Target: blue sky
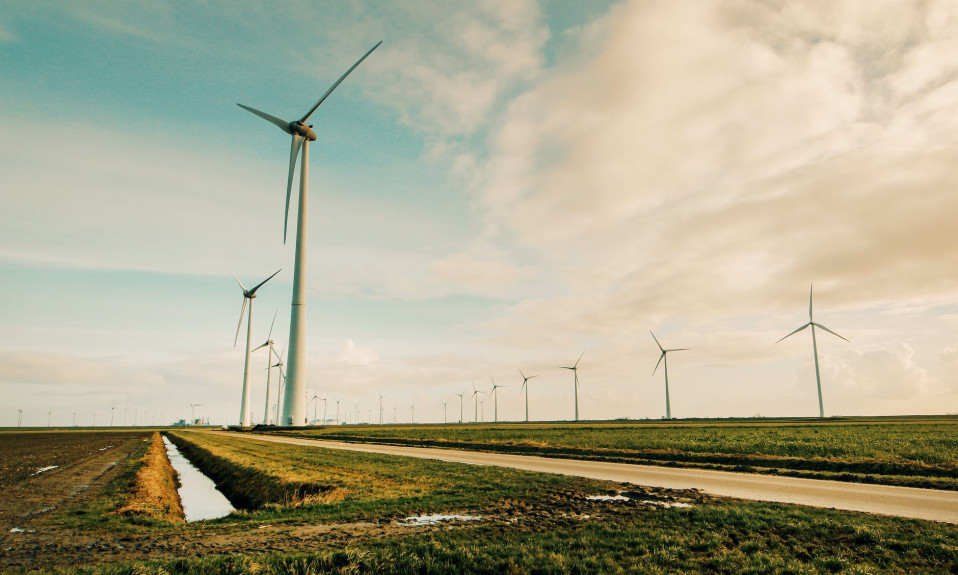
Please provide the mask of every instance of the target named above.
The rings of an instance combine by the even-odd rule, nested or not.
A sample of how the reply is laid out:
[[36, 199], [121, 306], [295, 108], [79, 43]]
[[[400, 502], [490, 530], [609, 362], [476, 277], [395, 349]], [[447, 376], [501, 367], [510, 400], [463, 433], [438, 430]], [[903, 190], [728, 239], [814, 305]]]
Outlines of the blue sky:
[[[833, 3], [774, 7], [746, 2], [637, 2], [552, 2], [406, 3], [167, 3], [163, 2], [7, 3], [0, 19], [0, 273], [4, 279], [0, 309], [0, 425], [14, 424], [20, 408], [26, 424], [70, 424], [73, 416], [124, 408], [184, 418], [195, 402], [216, 422], [233, 422], [239, 409], [243, 357], [231, 344], [241, 296], [226, 267], [248, 284], [284, 268], [255, 301], [254, 340], [264, 339], [274, 311], [279, 310], [274, 338], [287, 339], [293, 246], [281, 244], [288, 144], [284, 133], [235, 106], [237, 101], [283, 117], [299, 117], [363, 51], [385, 41], [313, 115], [320, 139], [311, 146], [309, 219], [308, 388], [366, 412], [382, 391], [401, 416], [414, 403], [420, 421], [442, 420], [442, 401], [458, 404], [455, 391], [501, 381], [500, 418], [520, 418], [518, 367], [535, 374], [529, 408], [535, 419], [569, 419], [573, 384], [563, 366], [583, 352], [581, 408], [584, 418], [659, 417], [665, 412], [661, 374], [651, 375], [657, 356], [650, 328], [670, 347], [690, 347], [669, 362], [674, 416], [816, 415], [817, 399], [808, 333], [773, 343], [805, 321], [809, 283], [816, 285], [816, 320], [850, 339], [819, 338], [826, 414], [942, 413], [958, 411], [958, 320], [955, 240], [958, 76], [958, 13], [946, 2]], [[262, 412], [264, 382], [254, 377], [254, 414]]]

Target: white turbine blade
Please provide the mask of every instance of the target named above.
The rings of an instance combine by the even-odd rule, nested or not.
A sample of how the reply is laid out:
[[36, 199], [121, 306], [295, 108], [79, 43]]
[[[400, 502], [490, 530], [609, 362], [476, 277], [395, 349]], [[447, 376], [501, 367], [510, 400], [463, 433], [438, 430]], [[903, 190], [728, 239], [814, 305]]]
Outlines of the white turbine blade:
[[257, 351], [257, 350], [262, 348], [268, 346], [268, 342], [265, 343], [251, 350], [251, 352]]
[[521, 368], [517, 368], [522, 378], [523, 376], [524, 380], [526, 379], [523, 372], [522, 373]]
[[271, 323], [271, 326], [268, 334], [267, 343], [271, 340], [271, 336], [272, 330], [274, 326], [276, 318], [278, 314], [278, 308], [274, 313], [274, 317]]
[[811, 325], [813, 325], [809, 322], [785, 336], [776, 342], [777, 343], [805, 329]]
[[838, 334], [824, 326], [820, 324], [812, 322], [814, 323], [811, 324], [822, 329], [846, 341], [851, 341], [846, 338]]
[[335, 82], [307, 113], [301, 118], [300, 122], [306, 122], [308, 119], [323, 102], [345, 79], [353, 70], [357, 67], [377, 48], [382, 44], [382, 40], [375, 45], [366, 53]]
[[288, 224], [288, 218], [291, 193], [291, 189], [297, 158], [305, 140], [302, 136], [293, 134], [291, 142], [290, 161], [289, 166], [288, 181], [284, 221], [284, 244], [286, 243]]
[[675, 349], [671, 349], [665, 350], [663, 351], [669, 352], [680, 351], [689, 350], [689, 348], [677, 348]]
[[527, 384], [527, 380], [524, 380], [524, 381], [521, 387], [520, 388], [520, 395], [525, 388], [526, 388]]
[[656, 372], [658, 367], [662, 361], [665, 357], [667, 352], [663, 349], [662, 352], [656, 365], [653, 371], [653, 376]]
[[247, 291], [245, 287], [235, 275], [229, 268], [226, 268], [227, 270], [245, 293]]
[[243, 303], [241, 308], [241, 312], [237, 329], [236, 335], [234, 339], [234, 349], [238, 341], [238, 337], [243, 320], [247, 299], [244, 294]]
[[811, 323], [813, 320], [812, 316], [813, 310], [812, 312], [813, 290], [813, 285], [810, 285], [809, 309], [809, 318]]
[[263, 285], [278, 274], [283, 269], [279, 269], [270, 276], [258, 284], [248, 292], [252, 295]]
[[664, 349], [659, 342], [652, 332], [650, 330], [650, 333], [655, 341], [657, 345], [660, 349], [660, 351], [665, 351]]
[[290, 134], [289, 122], [285, 121], [281, 119], [266, 113], [244, 105], [237, 103], [238, 106], [272, 123], [287, 133]]
[[584, 350], [582, 353], [575, 363], [573, 367], [573, 368], [577, 367], [578, 364], [581, 359], [584, 355]]

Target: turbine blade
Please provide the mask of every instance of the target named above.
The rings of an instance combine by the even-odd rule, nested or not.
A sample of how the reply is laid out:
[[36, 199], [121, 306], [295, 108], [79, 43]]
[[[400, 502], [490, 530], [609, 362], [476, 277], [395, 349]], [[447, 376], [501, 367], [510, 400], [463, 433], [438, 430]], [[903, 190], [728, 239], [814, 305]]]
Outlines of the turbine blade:
[[573, 367], [577, 367], [578, 364], [581, 359], [584, 355], [584, 350], [582, 353], [575, 363]]
[[268, 344], [268, 342], [263, 344], [251, 350], [251, 352], [252, 352], [267, 346]]
[[258, 284], [248, 292], [252, 295], [263, 285], [278, 274], [283, 269], [279, 269], [270, 276]]
[[241, 308], [241, 312], [237, 329], [235, 338], [234, 339], [234, 349], [238, 341], [238, 337], [242, 324], [246, 306], [248, 298], [244, 295], [242, 307]]
[[267, 341], [271, 340], [271, 336], [272, 330], [274, 326], [276, 318], [278, 314], [278, 307], [274, 313], [274, 317], [271, 323], [271, 325], [268, 336]]
[[689, 348], [674, 348], [676, 349], [673, 349], [663, 350], [667, 352], [681, 351], [685, 350], [689, 350]]
[[824, 326], [820, 324], [812, 322], [814, 323], [811, 324], [822, 329], [846, 341], [851, 341], [846, 338], [838, 334]]
[[226, 268], [227, 270], [245, 293], [247, 291], [245, 287], [235, 275], [229, 268]]
[[272, 123], [287, 133], [290, 134], [289, 123], [281, 119], [266, 113], [244, 105], [237, 103], [238, 106]]
[[521, 370], [521, 368], [517, 368], [521, 376], [525, 379], [524, 373]]
[[810, 323], [807, 323], [789, 334], [785, 336], [776, 342], [777, 343], [805, 329], [811, 325], [811, 321]]
[[664, 350], [659, 342], [652, 332], [650, 330], [650, 333], [655, 341], [657, 345], [660, 349], [660, 351], [664, 351]]
[[291, 142], [290, 161], [289, 166], [288, 181], [284, 220], [284, 244], [286, 243], [288, 224], [288, 218], [291, 193], [291, 189], [297, 158], [305, 140], [302, 136], [297, 135], [293, 135]]
[[377, 48], [382, 44], [382, 40], [375, 45], [366, 53], [341, 76], [327, 91], [305, 115], [301, 118], [300, 122], [306, 122], [308, 119], [323, 102], [345, 79], [353, 70], [357, 67]]
[[667, 351], [663, 350], [655, 367], [653, 371], [653, 376], [656, 372], [658, 367], [666, 355]]
[[813, 321], [812, 314], [813, 289], [813, 285], [810, 285], [809, 309], [809, 317], [811, 323]]

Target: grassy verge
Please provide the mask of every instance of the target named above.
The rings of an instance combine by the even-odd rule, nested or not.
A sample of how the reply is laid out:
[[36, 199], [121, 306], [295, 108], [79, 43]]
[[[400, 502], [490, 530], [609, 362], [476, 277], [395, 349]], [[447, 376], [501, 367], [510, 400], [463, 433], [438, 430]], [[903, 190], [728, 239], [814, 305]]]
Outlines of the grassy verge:
[[[473, 466], [376, 454], [356, 453], [263, 442], [244, 437], [227, 437], [176, 431], [169, 436], [190, 460], [215, 481], [232, 482], [225, 493], [234, 505], [246, 511], [245, 516], [258, 521], [296, 521], [305, 518], [330, 521], [386, 520], [418, 514], [483, 509], [508, 498], [539, 500], [571, 489], [598, 492], [608, 489], [608, 484], [585, 479], [489, 467]], [[292, 498], [289, 493], [323, 493], [321, 497]]]
[[582, 423], [389, 426], [352, 426], [282, 430], [261, 429], [257, 432], [346, 441], [451, 448], [658, 465], [692, 467], [931, 488], [958, 490], [958, 417], [873, 419], [692, 421], [666, 422], [586, 422]]
[[171, 465], [161, 435], [154, 431], [149, 447], [143, 457], [136, 475], [129, 498], [116, 510], [117, 514], [132, 516], [147, 516], [159, 520], [173, 522], [184, 522], [184, 512], [177, 492], [178, 484], [178, 477]]

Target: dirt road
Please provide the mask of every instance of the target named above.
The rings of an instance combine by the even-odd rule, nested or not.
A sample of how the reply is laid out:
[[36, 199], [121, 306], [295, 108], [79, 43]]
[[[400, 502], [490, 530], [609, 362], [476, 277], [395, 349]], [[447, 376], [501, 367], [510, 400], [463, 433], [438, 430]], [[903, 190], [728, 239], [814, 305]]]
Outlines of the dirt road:
[[[252, 440], [405, 456], [479, 465], [491, 465], [540, 472], [554, 473], [654, 487], [674, 489], [698, 489], [710, 494], [744, 499], [804, 505], [952, 523], [958, 523], [958, 492], [752, 474], [589, 461], [443, 449], [349, 443], [271, 436], [243, 435]], [[236, 437], [235, 433], [210, 431], [214, 433]]]

